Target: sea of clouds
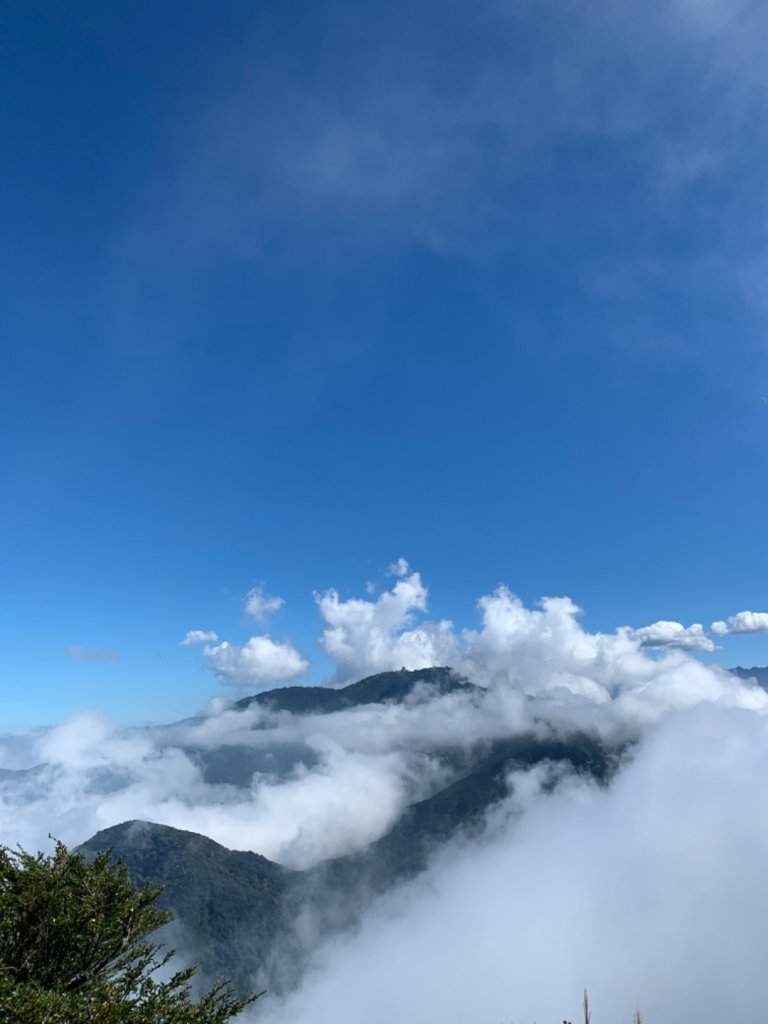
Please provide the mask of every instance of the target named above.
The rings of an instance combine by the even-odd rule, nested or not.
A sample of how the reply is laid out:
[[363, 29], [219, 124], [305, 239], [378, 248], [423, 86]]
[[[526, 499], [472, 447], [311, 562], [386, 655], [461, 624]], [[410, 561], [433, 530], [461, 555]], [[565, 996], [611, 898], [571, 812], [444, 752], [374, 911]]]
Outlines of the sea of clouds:
[[574, 778], [545, 794], [537, 770], [515, 779], [516, 796], [492, 814], [485, 839], [440, 852], [426, 873], [371, 907], [357, 933], [331, 939], [320, 949], [299, 993], [266, 1014], [268, 1020], [382, 1024], [395, 1020], [416, 1024], [425, 1020], [529, 1023], [579, 1018], [582, 987], [589, 987], [595, 1021], [629, 1021], [638, 1005], [652, 1024], [762, 1020], [768, 889], [765, 882], [768, 841], [768, 795], [763, 781], [768, 767], [768, 724], [763, 714], [705, 703], [687, 712], [675, 712], [647, 733], [634, 758], [606, 791]]
[[[323, 715], [296, 715], [253, 704], [244, 709], [219, 697], [195, 718], [160, 728], [120, 728], [100, 711], [84, 711], [57, 725], [0, 739], [0, 842], [38, 848], [50, 847], [49, 832], [71, 845], [110, 825], [137, 817], [203, 833], [231, 848], [253, 850], [298, 869], [363, 846], [385, 833], [406, 805], [431, 793], [447, 780], [437, 750], [476, 747], [478, 743], [525, 732], [589, 730], [613, 745], [638, 737], [673, 714], [702, 706], [747, 710], [761, 717], [768, 706], [768, 694], [715, 664], [705, 664], [690, 653], [715, 646], [703, 626], [663, 622], [639, 629], [623, 627], [610, 634], [588, 633], [579, 622], [580, 609], [568, 598], [546, 598], [531, 610], [504, 586], [478, 600], [481, 628], [457, 630], [451, 622], [426, 619], [428, 592], [420, 576], [402, 559], [392, 567], [392, 585], [377, 596], [342, 601], [334, 590], [316, 597], [325, 624], [320, 643], [335, 659], [338, 684], [382, 671], [448, 664], [480, 689], [432, 696], [419, 688], [405, 703], [365, 705]], [[211, 782], [204, 769], [206, 753], [250, 749], [259, 767], [248, 786]], [[237, 676], [238, 686], [258, 688], [267, 667], [250, 663]], [[219, 671], [218, 644], [204, 646], [204, 656], [226, 685], [233, 682], [228, 666]], [[755, 632], [765, 629], [764, 613], [748, 613]], [[273, 643], [267, 633], [250, 638], [245, 647], [257, 640]], [[260, 594], [261, 606], [277, 599]], [[246, 605], [258, 603], [252, 592]]]
[[[740, 613], [709, 628], [665, 622], [603, 634], [584, 631], [577, 606], [567, 598], [547, 598], [530, 610], [504, 586], [480, 599], [481, 628], [458, 631], [452, 623], [427, 621], [427, 590], [418, 573], [400, 560], [384, 593], [344, 601], [333, 591], [317, 596], [324, 623], [321, 645], [336, 659], [338, 684], [382, 670], [449, 664], [479, 688], [435, 696], [421, 686], [403, 703], [363, 705], [324, 715], [296, 715], [253, 704], [243, 709], [219, 697], [194, 719], [158, 728], [120, 728], [100, 712], [81, 712], [61, 724], [0, 739], [0, 842], [32, 849], [50, 848], [49, 832], [74, 845], [101, 829], [129, 819], [145, 819], [204, 834], [230, 848], [251, 850], [298, 869], [359, 849], [386, 833], [407, 805], [438, 790], [452, 778], [440, 753], [530, 731], [546, 734], [587, 730], [611, 746], [633, 741], [633, 753], [607, 789], [566, 774], [552, 792], [541, 768], [516, 775], [511, 798], [491, 811], [483, 837], [436, 851], [428, 872], [372, 904], [354, 936], [335, 936], [315, 950], [302, 987], [286, 1004], [257, 1010], [273, 1021], [360, 1021], [535, 1022], [575, 1015], [580, 991], [587, 984], [601, 1020], [627, 1019], [640, 1003], [650, 1022], [757, 1020], [768, 914], [768, 889], [763, 880], [768, 842], [768, 693], [695, 656], [729, 628], [763, 631], [764, 613]], [[206, 781], [205, 756], [228, 751], [257, 755], [259, 768], [247, 786]], [[218, 672], [219, 639], [200, 629], [193, 638], [225, 684], [234, 680], [228, 667]], [[262, 624], [278, 600], [262, 593], [247, 597]], [[241, 666], [237, 677], [242, 687], [255, 686], [263, 671]]]

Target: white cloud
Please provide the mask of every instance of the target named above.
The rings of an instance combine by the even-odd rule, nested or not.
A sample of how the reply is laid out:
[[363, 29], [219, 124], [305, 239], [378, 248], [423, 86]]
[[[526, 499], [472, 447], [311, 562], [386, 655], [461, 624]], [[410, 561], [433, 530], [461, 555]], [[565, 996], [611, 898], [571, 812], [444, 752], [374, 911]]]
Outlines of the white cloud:
[[204, 649], [207, 667], [213, 671], [221, 683], [237, 687], [254, 686], [262, 687], [302, 675], [310, 665], [290, 643], [276, 643], [267, 635], [250, 637], [242, 646], [233, 645], [226, 641]]
[[410, 566], [406, 558], [400, 557], [388, 567], [387, 572], [388, 575], [395, 576], [399, 578], [404, 578], [408, 576], [410, 572]]
[[544, 696], [561, 701], [585, 700], [595, 703], [608, 702], [617, 690], [642, 684], [659, 671], [641, 652], [637, 643], [621, 632], [609, 635], [586, 633], [578, 622], [581, 609], [568, 597], [542, 598], [539, 609], [528, 609], [506, 586], [500, 586], [493, 594], [482, 597], [478, 603], [482, 616], [482, 629], [464, 630], [460, 636], [461, 652], [456, 665], [467, 676], [480, 684], [506, 690], [518, 690], [530, 696]]
[[740, 612], [724, 621], [719, 620], [712, 623], [711, 630], [716, 636], [759, 634], [768, 633], [768, 612], [755, 612], [746, 610]]
[[[49, 762], [44, 775], [16, 780], [0, 778], [0, 840], [44, 847], [49, 830], [76, 843], [100, 827], [136, 816], [202, 832], [229, 846], [261, 852], [298, 866], [360, 847], [384, 831], [406, 804], [425, 795], [436, 776], [430, 753], [446, 745], [461, 748], [531, 730], [584, 728], [610, 739], [635, 739], [652, 733], [657, 723], [703, 706], [741, 709], [763, 717], [768, 709], [768, 696], [715, 665], [704, 664], [686, 650], [666, 645], [652, 652], [644, 645], [650, 640], [680, 641], [680, 630], [697, 636], [693, 628], [658, 623], [639, 631], [624, 627], [611, 634], [586, 632], [580, 620], [580, 608], [567, 597], [546, 598], [530, 609], [505, 586], [478, 601], [482, 621], [477, 629], [454, 630], [450, 622], [428, 623], [428, 593], [420, 575], [401, 561], [388, 589], [374, 598], [341, 600], [336, 590], [316, 597], [324, 621], [323, 646], [337, 661], [339, 677], [356, 679], [379, 669], [451, 664], [486, 690], [453, 693], [426, 700], [423, 692], [401, 705], [369, 705], [321, 716], [293, 716], [254, 706], [243, 712], [220, 699], [200, 718], [161, 730], [119, 730], [101, 715], [76, 716], [59, 727], [0, 742], [0, 753], [9, 768]], [[240, 646], [224, 642], [204, 647], [206, 664], [225, 685], [265, 688], [299, 676], [309, 665], [292, 643], [256, 635]], [[249, 791], [206, 784], [184, 751], [235, 745], [251, 747], [261, 773]], [[271, 751], [288, 751], [288, 765], [296, 764], [296, 751], [307, 751], [312, 769], [272, 773], [269, 758]], [[375, 810], [363, 806], [375, 794]]]
[[334, 589], [315, 597], [326, 625], [319, 643], [336, 660], [338, 680], [350, 681], [378, 671], [448, 664], [477, 684], [495, 689], [499, 702], [517, 693], [537, 697], [569, 714], [581, 703], [594, 721], [596, 705], [605, 705], [600, 717], [604, 724], [634, 718], [648, 722], [674, 708], [693, 706], [701, 700], [734, 700], [730, 678], [716, 669], [702, 673], [700, 663], [685, 655], [717, 650], [702, 625], [660, 621], [637, 630], [624, 626], [609, 634], [586, 632], [579, 623], [580, 609], [569, 597], [542, 598], [538, 608], [528, 609], [505, 585], [479, 599], [482, 628], [455, 631], [451, 622], [426, 622], [428, 592], [420, 576], [401, 560], [395, 584], [376, 599], [341, 599]]
[[227, 803], [210, 801], [197, 809], [194, 825], [190, 826], [189, 809], [178, 806], [168, 824], [203, 832], [229, 848], [253, 850], [291, 868], [306, 868], [322, 860], [352, 852], [376, 840], [393, 825], [408, 800], [423, 794], [415, 776], [421, 776], [420, 783], [431, 780], [437, 774], [426, 759], [389, 751], [374, 753], [346, 751], [334, 744], [328, 744], [317, 764], [310, 769], [300, 765], [287, 779], [255, 779], [252, 789]]
[[276, 1024], [353, 1024], [363, 1018], [370, 1024], [441, 1022], [549, 1021], [576, 1020], [582, 988], [588, 987], [596, 1020], [628, 1022], [639, 1005], [645, 1019], [661, 1024], [689, 1019], [704, 1024], [756, 1020], [764, 1001], [763, 942], [768, 902], [763, 870], [768, 849], [768, 790], [753, 783], [768, 772], [768, 721], [765, 716], [712, 707], [670, 719], [645, 737], [632, 760], [606, 790], [573, 778], [547, 793], [540, 771], [512, 775], [516, 792], [493, 816], [484, 841], [456, 845], [435, 860], [426, 874], [370, 908], [361, 928], [329, 940], [317, 955], [301, 990], [269, 1015]]
[[245, 612], [258, 621], [263, 622], [273, 613], [280, 609], [285, 603], [282, 597], [269, 595], [265, 590], [264, 585], [260, 584], [249, 592], [246, 598], [245, 607]]
[[[374, 716], [366, 728], [364, 717], [328, 716], [335, 721], [327, 729], [325, 720], [288, 716], [288, 730], [259, 708], [254, 714], [217, 708], [206, 718], [166, 729], [122, 729], [99, 711], [75, 714], [60, 725], [25, 736], [26, 766], [42, 765], [34, 774], [0, 777], [0, 844], [19, 844], [28, 849], [50, 848], [49, 831], [69, 844], [77, 844], [100, 829], [130, 819], [150, 820], [206, 835], [233, 849], [253, 850], [289, 866], [304, 867], [326, 858], [356, 850], [379, 837], [391, 826], [405, 805], [430, 794], [444, 769], [423, 752], [404, 749], [381, 736], [382, 717]], [[220, 748], [229, 744], [275, 747], [282, 741], [306, 744], [315, 757], [311, 770], [300, 763], [286, 775], [255, 775], [251, 785], [241, 788], [207, 783], [183, 746]], [[214, 734], [206, 727], [212, 722], [225, 727]], [[260, 715], [261, 730], [252, 728]], [[358, 743], [357, 728], [364, 736]]]
[[334, 588], [315, 596], [322, 617], [326, 624], [320, 640], [321, 647], [336, 660], [338, 679], [345, 680], [387, 670], [414, 669], [450, 663], [455, 647], [451, 622], [424, 623], [412, 629], [416, 614], [426, 612], [428, 592], [418, 572], [411, 572], [407, 562], [402, 558], [389, 569], [398, 581], [375, 600], [352, 599], [342, 600]]
[[705, 652], [711, 652], [717, 649], [715, 643], [707, 635], [702, 624], [695, 623], [687, 627], [676, 621], [661, 620], [648, 626], [637, 629], [625, 628], [630, 635], [639, 642], [642, 647], [655, 648], [671, 647], [686, 650]]
[[201, 643], [213, 643], [218, 640], [218, 636], [215, 631], [191, 630], [186, 633], [183, 640], [179, 642], [179, 646], [190, 646]]
[[[325, 649], [338, 654], [339, 670], [359, 676], [382, 667], [451, 663], [487, 690], [451, 693], [427, 701], [421, 692], [403, 704], [362, 706], [326, 715], [295, 716], [254, 705], [244, 712], [219, 699], [199, 718], [159, 730], [122, 730], [97, 713], [76, 716], [54, 729], [28, 734], [21, 743], [2, 738], [0, 752], [8, 768], [48, 763], [38, 776], [0, 777], [0, 842], [44, 848], [50, 831], [69, 843], [79, 842], [98, 829], [130, 818], [144, 818], [205, 834], [233, 848], [253, 850], [298, 867], [359, 848], [385, 832], [406, 805], [431, 793], [445, 770], [432, 761], [435, 749], [469, 749], [480, 743], [535, 730], [568, 733], [579, 727], [615, 740], [651, 738], [659, 723], [685, 718], [698, 708], [739, 709], [759, 722], [768, 714], [768, 696], [717, 666], [702, 663], [683, 650], [663, 648], [651, 655], [633, 630], [621, 629], [612, 634], [588, 633], [579, 620], [580, 610], [569, 598], [547, 598], [531, 610], [504, 586], [479, 600], [482, 621], [478, 629], [455, 632], [449, 623], [419, 623], [427, 613], [427, 591], [419, 574], [408, 569], [374, 600], [340, 600], [335, 590], [317, 598], [326, 622]], [[225, 642], [205, 648], [206, 664], [227, 686], [274, 686], [305, 671], [308, 663], [291, 644], [258, 635], [240, 647]], [[186, 751], [250, 747], [258, 773], [245, 788], [207, 784]], [[296, 767], [306, 753], [307, 768]]]
[[[185, 207], [177, 216], [214, 240], [247, 251], [267, 234], [271, 216], [291, 202], [300, 210], [333, 211], [336, 226], [350, 220], [380, 229], [393, 226], [431, 245], [470, 245], [474, 227], [504, 215], [505, 202], [494, 201], [493, 188], [546, 165], [543, 159], [562, 139], [597, 138], [645, 147], [650, 186], [644, 198], [651, 205], [667, 183], [669, 163], [700, 169], [686, 172], [684, 183], [711, 176], [710, 153], [715, 155], [721, 175], [740, 160], [745, 146], [757, 146], [745, 114], [761, 107], [764, 64], [759, 44], [767, 22], [762, 5], [731, 0], [649, 0], [644, 19], [617, 2], [602, 4], [599, 10], [541, 0], [534, 19], [528, 6], [500, 5], [491, 1], [447, 11], [439, 53], [451, 54], [463, 84], [460, 94], [448, 88], [429, 23], [415, 8], [407, 45], [402, 42], [400, 18], [382, 19], [379, 44], [369, 60], [355, 60], [347, 66], [348, 86], [341, 101], [334, 87], [334, 48], [318, 63], [316, 88], [308, 92], [289, 77], [272, 83], [268, 108], [263, 107], [265, 89], [253, 82], [210, 110], [204, 147], [185, 155]], [[664, 86], [670, 79], [678, 85], [674, 107], [664, 118]], [[525, 62], [504, 58], [525, 40], [531, 50]], [[398, 62], [381, 58], [389, 49], [398, 52]], [[461, 44], [468, 33], [478, 44], [468, 49]], [[680, 138], [681, 110], [690, 130]], [[483, 130], [491, 132], [496, 145], [484, 143]], [[707, 76], [691, 73], [704, 60]], [[265, 147], [255, 125], [269, 132]], [[355, 20], [342, 14], [339, 27]], [[611, 88], [611, 103], [604, 102], [606, 88]], [[749, 188], [762, 195], [762, 182]]]
[[[368, 909], [355, 935], [332, 938], [319, 950], [301, 991], [268, 1013], [276, 1024], [398, 1020], [410, 1024], [435, 1016], [447, 1023], [575, 1019], [571, 1011], [586, 983], [602, 1020], [628, 1020], [636, 1004], [654, 1021], [752, 1019], [762, 997], [761, 942], [768, 901], [762, 879], [768, 847], [768, 793], [751, 782], [768, 772], [768, 705], [729, 710], [726, 704], [749, 693], [737, 680], [678, 651], [655, 660], [637, 651], [637, 640], [583, 633], [572, 601], [553, 599], [530, 611], [506, 590], [484, 598], [483, 654], [490, 668], [503, 650], [520, 658], [523, 681], [539, 684], [539, 696], [526, 700], [497, 673], [497, 685], [480, 702], [463, 694], [449, 694], [430, 705], [373, 706], [308, 718], [218, 707], [210, 718], [159, 731], [121, 729], [98, 713], [76, 715], [56, 728], [28, 736], [30, 763], [48, 762], [39, 776], [0, 779], [0, 842], [49, 849], [48, 831], [73, 844], [116, 822], [139, 817], [202, 833], [234, 849], [250, 849], [297, 868], [357, 849], [386, 832], [405, 805], [441, 783], [438, 769], [423, 754], [429, 743], [475, 743], [480, 736], [511, 735], [545, 717], [564, 676], [578, 669], [602, 693], [611, 678], [640, 679], [642, 665], [648, 681], [612, 700], [587, 702], [596, 716], [617, 705], [631, 722], [641, 720], [640, 708], [677, 694], [682, 711], [644, 729], [634, 755], [607, 789], [566, 777], [552, 793], [540, 771], [513, 774], [514, 795], [493, 813], [484, 838], [454, 845], [438, 856], [426, 874]], [[318, 763], [281, 778], [257, 776], [246, 789], [206, 784], [183, 745], [195, 746], [212, 726], [211, 745], [311, 742]], [[502, 718], [503, 696], [517, 692], [516, 715]]]

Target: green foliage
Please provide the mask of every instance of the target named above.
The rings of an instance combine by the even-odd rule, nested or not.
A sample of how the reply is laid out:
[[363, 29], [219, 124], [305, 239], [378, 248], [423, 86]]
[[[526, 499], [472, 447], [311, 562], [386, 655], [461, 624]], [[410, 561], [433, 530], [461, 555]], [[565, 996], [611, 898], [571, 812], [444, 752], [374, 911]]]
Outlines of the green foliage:
[[109, 850], [89, 861], [57, 842], [52, 856], [0, 849], [0, 1020], [9, 1024], [193, 1024], [223, 1024], [257, 997], [235, 997], [224, 984], [217, 985], [197, 1002], [192, 1001], [189, 983], [195, 972], [192, 967], [175, 973], [167, 981], [158, 981], [154, 973], [165, 968], [174, 954], [146, 938], [171, 917], [155, 905], [163, 887], [134, 888], [124, 864], [114, 864]]
[[[80, 847], [88, 858], [112, 849], [124, 859], [134, 884], [142, 886], [161, 882], [167, 887], [157, 902], [162, 907], [172, 908], [183, 933], [193, 941], [200, 963], [200, 972], [195, 981], [195, 988], [220, 976], [228, 977], [236, 990], [244, 992], [250, 988], [254, 974], [264, 974], [273, 951], [280, 942], [285, 919], [283, 898], [296, 873], [248, 851], [230, 851], [201, 835], [145, 822], [126, 822], [100, 832]], [[270, 989], [276, 988], [278, 978], [270, 978]]]

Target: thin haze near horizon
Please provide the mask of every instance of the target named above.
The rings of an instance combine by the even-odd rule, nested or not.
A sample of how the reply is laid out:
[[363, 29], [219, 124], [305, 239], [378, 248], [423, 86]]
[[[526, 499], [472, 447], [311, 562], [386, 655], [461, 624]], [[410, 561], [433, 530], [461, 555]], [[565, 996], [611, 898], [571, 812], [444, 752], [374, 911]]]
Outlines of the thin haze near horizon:
[[101, 708], [121, 721], [166, 721], [195, 712], [225, 681], [248, 692], [285, 681], [333, 681], [339, 660], [327, 641], [333, 618], [379, 628], [397, 559], [405, 554], [430, 589], [385, 633], [449, 621], [453, 635], [482, 628], [483, 601], [505, 585], [531, 609], [543, 595], [567, 596], [583, 609], [590, 632], [649, 629], [648, 644], [681, 646], [728, 665], [768, 662], [765, 523], [768, 366], [765, 329], [765, 9], [747, 0], [651, 0], [650, 5], [531, 3], [181, 3], [6, 3], [0, 13], [2, 121], [0, 288], [3, 572], [4, 727], [56, 722], [83, 708]]

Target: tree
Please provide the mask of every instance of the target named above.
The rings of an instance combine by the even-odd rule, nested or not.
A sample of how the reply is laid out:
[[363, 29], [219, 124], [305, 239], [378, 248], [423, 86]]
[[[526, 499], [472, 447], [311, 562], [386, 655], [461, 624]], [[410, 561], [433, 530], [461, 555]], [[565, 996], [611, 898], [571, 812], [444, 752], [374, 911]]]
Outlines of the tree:
[[192, 999], [190, 984], [195, 968], [180, 970], [161, 982], [154, 973], [164, 968], [175, 954], [147, 937], [172, 917], [156, 905], [162, 886], [133, 887], [125, 864], [113, 862], [110, 850], [89, 861], [57, 841], [53, 855], [33, 854], [0, 846], [0, 1019], [6, 1024], [224, 1024], [258, 996], [236, 996], [224, 982], [216, 985], [197, 1002]]

